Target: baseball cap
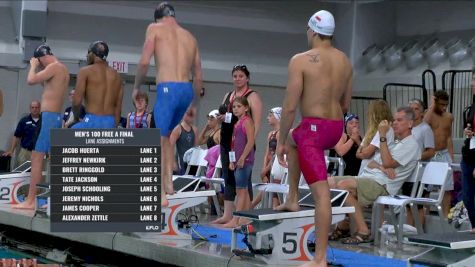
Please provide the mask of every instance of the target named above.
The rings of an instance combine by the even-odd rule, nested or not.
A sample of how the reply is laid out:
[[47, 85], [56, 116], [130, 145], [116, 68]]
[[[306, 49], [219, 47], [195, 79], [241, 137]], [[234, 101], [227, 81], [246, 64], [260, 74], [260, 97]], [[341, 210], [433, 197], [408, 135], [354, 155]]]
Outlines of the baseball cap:
[[271, 109], [270, 112], [274, 114], [275, 118], [279, 120], [281, 119], [281, 115], [282, 109], [281, 107], [275, 107]]
[[208, 117], [218, 118], [216, 117], [220, 115], [218, 110], [216, 109], [214, 110], [212, 110], [208, 115]]
[[310, 17], [308, 24], [308, 25], [314, 32], [327, 36], [332, 36], [334, 32], [335, 27], [335, 23], [333, 15], [329, 12], [325, 10], [320, 10]]

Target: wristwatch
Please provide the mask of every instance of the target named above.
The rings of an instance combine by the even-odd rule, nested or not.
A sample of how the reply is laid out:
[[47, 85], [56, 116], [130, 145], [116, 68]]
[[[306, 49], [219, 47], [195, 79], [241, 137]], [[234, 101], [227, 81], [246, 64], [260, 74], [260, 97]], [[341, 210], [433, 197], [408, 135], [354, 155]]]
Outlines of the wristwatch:
[[380, 137], [380, 142], [386, 142], [387, 141], [386, 137]]

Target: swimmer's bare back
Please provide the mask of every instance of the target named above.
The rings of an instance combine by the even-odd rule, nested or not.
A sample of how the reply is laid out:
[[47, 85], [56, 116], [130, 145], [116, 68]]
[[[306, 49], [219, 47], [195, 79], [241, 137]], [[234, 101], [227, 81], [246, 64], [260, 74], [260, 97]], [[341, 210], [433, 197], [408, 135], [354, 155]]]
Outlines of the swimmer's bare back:
[[295, 71], [301, 74], [296, 77], [302, 77], [302, 94], [300, 98], [300, 108], [303, 117], [307, 117], [331, 119], [342, 119], [343, 113], [347, 111], [342, 109], [342, 107], [348, 107], [350, 102], [352, 91], [352, 67], [347, 57], [340, 51], [330, 46], [315, 48], [294, 56], [291, 61], [289, 67], [289, 72]]

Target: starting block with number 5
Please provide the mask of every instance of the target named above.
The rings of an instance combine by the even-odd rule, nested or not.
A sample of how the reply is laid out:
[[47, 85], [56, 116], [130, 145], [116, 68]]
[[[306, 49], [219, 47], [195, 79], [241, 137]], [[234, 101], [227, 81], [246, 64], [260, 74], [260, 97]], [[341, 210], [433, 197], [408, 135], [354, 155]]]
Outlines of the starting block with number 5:
[[[313, 255], [308, 248], [307, 242], [314, 231], [314, 222], [315, 210], [309, 203], [312, 196], [308, 193], [300, 200], [301, 210], [297, 212], [285, 212], [266, 209], [254, 210], [235, 212], [234, 215], [252, 220], [250, 224], [234, 229], [232, 233], [231, 249], [236, 255], [241, 256], [257, 258], [272, 266], [279, 265], [297, 265], [313, 259]], [[342, 206], [348, 194], [348, 191], [338, 190], [331, 190], [332, 204], [332, 225], [344, 220], [347, 213], [354, 213], [354, 207], [344, 207]], [[247, 245], [248, 250], [241, 250], [237, 248], [237, 234], [244, 234], [243, 242]]]

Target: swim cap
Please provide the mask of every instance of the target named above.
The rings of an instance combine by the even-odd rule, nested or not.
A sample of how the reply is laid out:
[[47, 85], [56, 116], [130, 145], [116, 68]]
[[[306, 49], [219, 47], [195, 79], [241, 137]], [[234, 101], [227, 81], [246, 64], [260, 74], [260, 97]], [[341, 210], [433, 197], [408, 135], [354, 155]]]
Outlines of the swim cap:
[[88, 50], [88, 53], [92, 52], [95, 55], [100, 58], [104, 60], [106, 60], [107, 56], [108, 56], [109, 50], [108, 46], [105, 42], [101, 41], [96, 41], [92, 43], [91, 43]]
[[270, 112], [273, 113], [274, 117], [279, 120], [281, 119], [281, 115], [282, 109], [281, 107], [275, 107], [271, 109]]
[[51, 48], [46, 44], [42, 44], [36, 48], [34, 52], [34, 57], [37, 58], [44, 57], [42, 56], [49, 55], [53, 55], [52, 51], [51, 53]]
[[333, 15], [329, 12], [325, 10], [320, 10], [310, 17], [308, 24], [308, 25], [313, 31], [322, 35], [328, 36], [332, 36], [335, 28], [335, 23]]
[[155, 21], [167, 16], [175, 17], [175, 11], [172, 5], [171, 5], [166, 2], [162, 2], [160, 5], [159, 4], [155, 10], [154, 17]]
[[359, 120], [359, 116], [355, 114], [351, 113], [347, 113], [344, 119], [345, 119], [345, 125], [350, 121], [354, 119]]

